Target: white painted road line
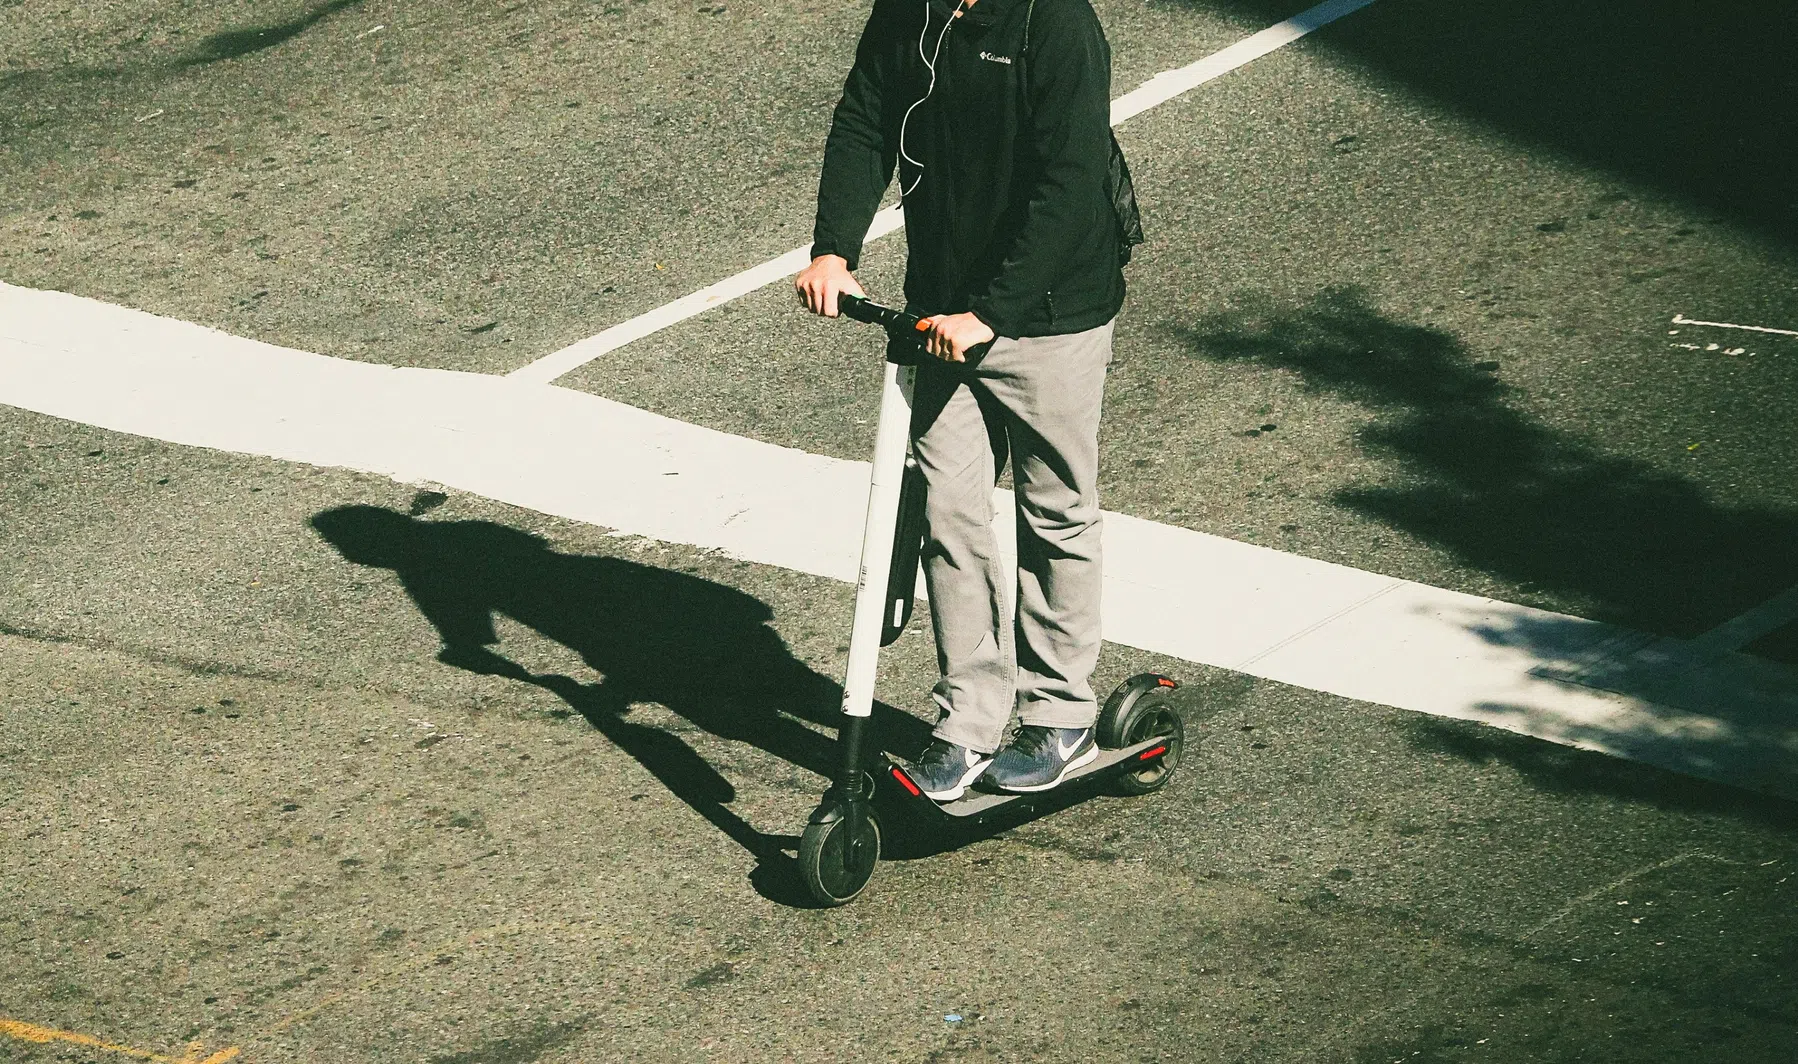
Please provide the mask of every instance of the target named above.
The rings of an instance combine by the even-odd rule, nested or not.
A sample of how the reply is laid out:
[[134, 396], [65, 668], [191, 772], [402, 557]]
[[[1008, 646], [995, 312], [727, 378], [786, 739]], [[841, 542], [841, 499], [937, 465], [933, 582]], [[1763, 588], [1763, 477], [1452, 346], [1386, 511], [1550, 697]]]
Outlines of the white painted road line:
[[1210, 56], [1183, 67], [1158, 74], [1138, 88], [1112, 102], [1111, 122], [1114, 126], [1294, 42], [1327, 25], [1372, 4], [1376, 0], [1329, 0], [1255, 34]]
[[529, 383], [548, 383], [605, 354], [796, 273], [810, 262], [808, 244], [647, 313], [623, 322], [508, 373], [511, 379]]
[[[546, 384], [607, 353], [798, 273], [809, 261], [809, 243], [668, 304], [628, 320], [512, 371], [508, 376], [519, 381]], [[1329, 0], [1185, 67], [1161, 73], [1112, 103], [1111, 122], [1113, 126], [1258, 59], [1370, 4], [1376, 0]], [[864, 241], [871, 242], [901, 228], [904, 222], [898, 205], [878, 212]]]
[[[809, 263], [809, 243], [647, 313], [640, 315], [512, 371], [507, 376], [520, 382], [546, 384], [603, 355], [783, 279], [792, 276]], [[897, 205], [878, 212], [866, 239], [872, 241], [902, 227], [904, 221]]]
[[1713, 656], [1738, 650], [1798, 619], [1798, 587], [1793, 587], [1751, 610], [1730, 620], [1695, 638], [1691, 644], [1695, 652]]
[[1687, 318], [1677, 313], [1672, 320], [1673, 324], [1749, 331], [1789, 337], [1798, 337], [1798, 331], [1760, 326], [1696, 320]]
[[[170, 442], [432, 482], [558, 516], [844, 581], [855, 579], [868, 466], [730, 436], [576, 391], [484, 375], [378, 366], [290, 350], [81, 298], [0, 285], [0, 403]], [[1798, 685], [1790, 671], [1725, 657], [1708, 666], [1667, 670], [1661, 643], [1607, 625], [1404, 581], [1122, 515], [1107, 514], [1104, 632], [1110, 641], [1374, 703], [1469, 720], [1798, 798]], [[1574, 684], [1548, 677], [1577, 671]]]

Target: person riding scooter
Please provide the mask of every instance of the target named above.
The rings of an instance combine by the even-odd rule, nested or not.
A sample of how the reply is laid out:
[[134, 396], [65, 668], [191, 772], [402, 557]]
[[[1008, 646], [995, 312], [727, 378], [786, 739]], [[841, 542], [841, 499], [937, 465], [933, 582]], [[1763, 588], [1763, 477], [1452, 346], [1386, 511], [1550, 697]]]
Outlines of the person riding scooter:
[[[911, 430], [913, 451], [929, 485], [923, 560], [938, 653], [934, 739], [908, 773], [931, 799], [953, 801], [978, 779], [1014, 793], [1047, 790], [1098, 755], [1092, 727], [1099, 710], [1090, 681], [1100, 647], [1101, 550], [1097, 433], [1115, 319], [1124, 301], [1119, 222], [1107, 176], [1116, 147], [1109, 130], [1110, 57], [1103, 31], [1087, 0], [876, 0], [826, 140], [811, 260], [795, 281], [800, 300], [814, 313], [836, 317], [839, 293], [863, 294], [854, 276], [864, 235], [897, 169], [909, 248], [905, 287], [907, 309], [928, 319], [927, 360], [918, 369]], [[1017, 572], [1004, 571], [992, 526], [995, 479], [1008, 460], [1016, 490]], [[1014, 713], [1021, 725], [1008, 745], [1000, 746]]]

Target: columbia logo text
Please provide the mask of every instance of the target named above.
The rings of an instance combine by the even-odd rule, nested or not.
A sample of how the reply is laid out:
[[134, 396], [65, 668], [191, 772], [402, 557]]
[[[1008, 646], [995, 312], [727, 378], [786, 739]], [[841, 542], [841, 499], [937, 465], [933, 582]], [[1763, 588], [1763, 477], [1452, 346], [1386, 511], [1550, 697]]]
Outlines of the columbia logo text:
[[1013, 60], [1011, 57], [996, 55], [982, 50], [978, 55], [982, 60], [1009, 65], [1013, 64]]

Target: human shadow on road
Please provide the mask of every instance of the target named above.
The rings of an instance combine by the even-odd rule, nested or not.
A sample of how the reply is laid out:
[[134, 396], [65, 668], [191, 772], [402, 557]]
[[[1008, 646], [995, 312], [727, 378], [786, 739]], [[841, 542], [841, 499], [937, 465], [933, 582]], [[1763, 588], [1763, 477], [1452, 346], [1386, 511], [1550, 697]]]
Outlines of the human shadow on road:
[[[1798, 65], [1790, 60], [1790, 43], [1798, 34], [1798, 6], [1787, 0], [1640, 0], [1624, 3], [1517, 0], [1488, 4], [1443, 4], [1419, 0], [1383, 0], [1336, 23], [1306, 43], [1383, 76], [1386, 81], [1519, 141], [1673, 193], [1703, 211], [1798, 246], [1798, 203], [1790, 178], [1798, 159], [1789, 131], [1798, 127]], [[1185, 6], [1245, 15], [1260, 25], [1285, 19], [1307, 4], [1285, 0], [1172, 0]]]
[[[632, 703], [656, 702], [717, 737], [744, 742], [826, 778], [834, 775], [839, 757], [835, 741], [801, 721], [836, 726], [841, 687], [796, 659], [770, 624], [771, 608], [750, 594], [697, 576], [616, 558], [559, 553], [538, 536], [488, 521], [428, 521], [377, 506], [352, 505], [321, 512], [310, 522], [318, 533], [352, 563], [391, 570], [443, 639], [439, 660], [468, 671], [505, 677], [550, 690], [622, 750], [634, 757], [674, 794], [757, 858], [756, 886], [775, 900], [796, 904], [800, 892], [791, 860], [783, 851], [794, 839], [761, 833], [729, 808], [736, 789], [677, 734], [629, 719]], [[602, 679], [589, 684], [561, 674], [536, 674], [496, 652], [495, 615], [504, 615], [575, 651]], [[875, 738], [882, 748], [908, 755], [928, 742], [928, 724], [891, 707], [876, 704]]]

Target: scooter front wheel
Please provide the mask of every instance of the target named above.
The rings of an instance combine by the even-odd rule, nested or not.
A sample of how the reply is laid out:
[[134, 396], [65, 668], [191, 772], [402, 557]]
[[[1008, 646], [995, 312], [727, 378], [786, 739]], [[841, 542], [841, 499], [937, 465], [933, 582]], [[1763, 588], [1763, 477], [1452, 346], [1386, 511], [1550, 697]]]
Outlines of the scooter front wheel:
[[[859, 817], [851, 817], [847, 809], [837, 805], [818, 810], [803, 832], [798, 853], [801, 874], [812, 897], [821, 905], [831, 907], [843, 905], [857, 896], [871, 879], [880, 855], [880, 831], [878, 821], [872, 809], [864, 807]], [[851, 820], [859, 822], [859, 830], [851, 831]]]

